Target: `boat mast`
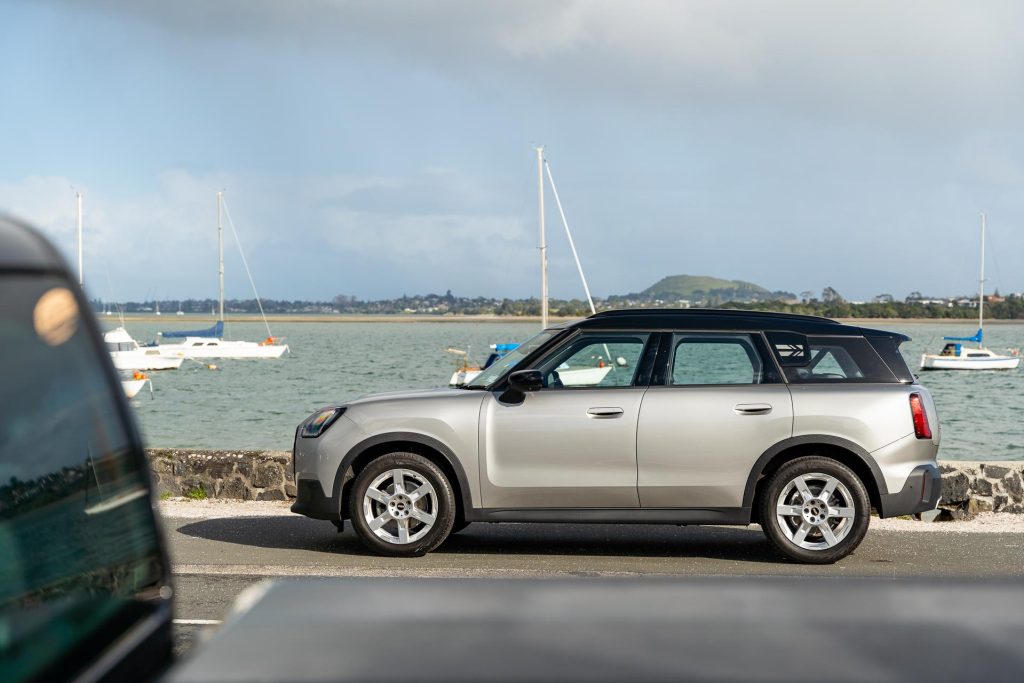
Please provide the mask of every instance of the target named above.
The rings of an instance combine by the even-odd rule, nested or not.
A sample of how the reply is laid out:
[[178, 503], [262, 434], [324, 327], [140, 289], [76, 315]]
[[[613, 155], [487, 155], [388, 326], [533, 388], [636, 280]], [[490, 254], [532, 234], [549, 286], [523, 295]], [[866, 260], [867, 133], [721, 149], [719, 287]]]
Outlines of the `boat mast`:
[[[985, 240], [986, 218], [985, 212], [980, 214], [981, 222], [981, 243], [980, 266], [979, 295], [979, 334], [983, 331], [984, 286], [985, 280], [984, 272], [985, 254]], [[982, 339], [984, 335], [979, 335], [979, 348], [983, 347]]]
[[75, 191], [77, 210], [77, 257], [78, 263], [79, 285], [83, 286], [83, 225], [82, 202], [82, 192]]
[[224, 260], [223, 237], [222, 214], [223, 191], [217, 191], [217, 212], [218, 230], [219, 274], [219, 321], [224, 322]]
[[540, 241], [539, 247], [541, 264], [541, 308], [542, 328], [546, 329], [548, 325], [548, 297], [547, 260], [546, 253], [547, 249], [545, 233], [544, 188], [544, 169], [543, 146], [536, 147], [538, 168], [539, 227]]

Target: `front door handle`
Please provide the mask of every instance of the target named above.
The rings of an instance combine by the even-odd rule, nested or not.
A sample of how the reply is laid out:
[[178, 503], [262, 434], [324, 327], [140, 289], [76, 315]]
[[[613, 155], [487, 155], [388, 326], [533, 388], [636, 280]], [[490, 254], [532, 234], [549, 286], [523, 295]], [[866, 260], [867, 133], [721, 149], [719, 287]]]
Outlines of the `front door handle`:
[[595, 407], [587, 410], [587, 413], [589, 417], [600, 419], [620, 418], [624, 413], [623, 408], [613, 407]]
[[744, 415], [762, 415], [770, 413], [773, 407], [769, 404], [761, 403], [753, 403], [751, 404], [738, 404], [734, 406], [734, 410], [737, 414]]

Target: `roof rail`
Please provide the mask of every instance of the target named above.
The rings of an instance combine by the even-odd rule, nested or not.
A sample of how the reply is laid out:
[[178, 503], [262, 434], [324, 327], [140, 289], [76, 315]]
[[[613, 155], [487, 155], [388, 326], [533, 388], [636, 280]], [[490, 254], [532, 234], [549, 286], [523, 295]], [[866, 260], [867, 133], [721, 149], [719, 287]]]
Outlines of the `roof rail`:
[[634, 308], [630, 309], [619, 309], [603, 311], [593, 314], [588, 318], [623, 317], [641, 315], [683, 315], [713, 317], [750, 317], [801, 320], [838, 324], [835, 320], [826, 317], [800, 314], [753, 310], [730, 309], [690, 308], [684, 309], [662, 308]]

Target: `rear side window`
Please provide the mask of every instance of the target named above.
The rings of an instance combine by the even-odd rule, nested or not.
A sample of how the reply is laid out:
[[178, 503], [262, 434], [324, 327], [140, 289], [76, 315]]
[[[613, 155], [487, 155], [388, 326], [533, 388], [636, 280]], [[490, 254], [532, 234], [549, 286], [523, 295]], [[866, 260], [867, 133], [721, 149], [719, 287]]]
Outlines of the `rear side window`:
[[889, 337], [868, 337], [869, 342], [895, 376], [902, 382], [913, 383], [915, 379], [899, 349], [899, 342], [897, 338]]
[[810, 360], [805, 366], [783, 368], [790, 383], [836, 383], [847, 382], [870, 383], [894, 383], [898, 381], [895, 375], [883, 361], [870, 343], [864, 337], [818, 337], [810, 336], [808, 340]]
[[671, 369], [671, 385], [691, 385], [761, 384], [764, 380], [763, 363], [750, 336], [745, 334], [678, 334], [674, 336], [674, 351]]

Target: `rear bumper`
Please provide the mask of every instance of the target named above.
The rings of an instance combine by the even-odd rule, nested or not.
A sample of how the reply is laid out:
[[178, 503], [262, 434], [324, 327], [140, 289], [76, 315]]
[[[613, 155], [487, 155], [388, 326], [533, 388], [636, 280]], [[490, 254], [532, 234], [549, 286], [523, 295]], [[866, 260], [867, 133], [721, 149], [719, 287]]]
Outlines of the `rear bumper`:
[[941, 474], [937, 466], [929, 464], [915, 467], [908, 477], [902, 490], [896, 493], [880, 495], [880, 503], [879, 516], [883, 518], [914, 514], [937, 508], [941, 493]]
[[340, 511], [331, 497], [325, 496], [319, 482], [314, 479], [299, 479], [296, 483], [296, 500], [290, 508], [291, 512], [299, 514], [315, 519], [330, 520], [334, 521], [340, 519]]

